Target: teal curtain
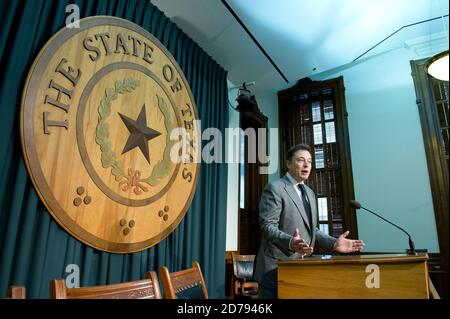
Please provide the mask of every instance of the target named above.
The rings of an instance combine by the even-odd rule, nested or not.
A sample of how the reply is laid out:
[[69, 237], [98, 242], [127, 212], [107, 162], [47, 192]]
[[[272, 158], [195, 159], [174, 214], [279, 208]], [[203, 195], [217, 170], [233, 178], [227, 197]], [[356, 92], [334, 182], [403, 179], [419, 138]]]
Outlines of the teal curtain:
[[81, 272], [80, 281], [81, 286], [108, 284], [140, 279], [149, 270], [158, 270], [164, 264], [172, 271], [190, 267], [192, 260], [197, 260], [201, 265], [209, 293], [212, 298], [223, 298], [225, 283], [225, 242], [227, 173], [225, 164], [202, 164], [197, 190], [191, 206], [183, 220], [172, 234], [155, 246], [142, 252], [130, 254], [112, 254], [96, 250], [78, 241], [62, 229], [53, 219], [39, 199], [29, 177], [22, 155], [19, 125], [21, 96], [27, 73], [40, 49], [52, 35], [64, 26], [66, 15], [66, 5], [73, 3], [79, 5], [81, 17], [96, 15], [110, 15], [127, 19], [145, 28], [163, 43], [175, 58], [183, 71], [191, 87], [203, 127], [217, 127], [223, 132], [228, 120], [226, 71], [219, 65], [148, 0], [92, 0], [86, 1], [38, 0], [18, 1], [0, 1], [0, 80], [0, 237], [0, 297], [5, 297], [8, 285], [26, 285], [28, 298], [48, 298], [50, 279], [66, 277], [65, 268], [70, 264], [78, 264]]

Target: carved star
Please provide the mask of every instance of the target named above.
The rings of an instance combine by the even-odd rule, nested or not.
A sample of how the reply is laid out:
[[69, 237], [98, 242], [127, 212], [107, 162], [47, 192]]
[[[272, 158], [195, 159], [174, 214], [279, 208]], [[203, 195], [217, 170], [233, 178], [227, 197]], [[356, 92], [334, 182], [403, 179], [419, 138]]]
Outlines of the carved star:
[[130, 133], [130, 135], [122, 152], [123, 154], [135, 148], [135, 147], [139, 147], [139, 148], [146, 159], [150, 164], [150, 158], [148, 145], [148, 141], [162, 134], [161, 133], [148, 127], [147, 126], [145, 104], [142, 107], [137, 119], [134, 120], [120, 113], [118, 113]]

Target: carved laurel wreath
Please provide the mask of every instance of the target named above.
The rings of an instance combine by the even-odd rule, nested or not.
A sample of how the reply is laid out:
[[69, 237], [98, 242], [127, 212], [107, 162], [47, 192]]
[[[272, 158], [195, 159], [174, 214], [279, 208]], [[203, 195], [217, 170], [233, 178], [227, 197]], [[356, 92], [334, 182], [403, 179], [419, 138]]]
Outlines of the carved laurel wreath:
[[[111, 101], [117, 100], [118, 94], [130, 93], [140, 85], [140, 81], [129, 77], [122, 80], [117, 80], [112, 88], [106, 88], [105, 92], [105, 96], [100, 102], [98, 108], [99, 118], [96, 130], [96, 143], [100, 146], [102, 167], [107, 168], [111, 167], [111, 173], [115, 176], [115, 180], [119, 182], [124, 179], [128, 178], [124, 171], [122, 162], [118, 159], [116, 153], [111, 148], [111, 142], [109, 139], [109, 125], [106, 121], [111, 113]], [[175, 142], [170, 140], [170, 134], [166, 135], [166, 145], [162, 160], [157, 163], [149, 176], [139, 180], [151, 186], [155, 186], [159, 184], [161, 180], [166, 177], [169, 171], [170, 163], [170, 150]], [[158, 102], [158, 106], [164, 118], [164, 126], [169, 133], [174, 127], [172, 124], [169, 110], [165, 102], [161, 97], [157, 95]]]

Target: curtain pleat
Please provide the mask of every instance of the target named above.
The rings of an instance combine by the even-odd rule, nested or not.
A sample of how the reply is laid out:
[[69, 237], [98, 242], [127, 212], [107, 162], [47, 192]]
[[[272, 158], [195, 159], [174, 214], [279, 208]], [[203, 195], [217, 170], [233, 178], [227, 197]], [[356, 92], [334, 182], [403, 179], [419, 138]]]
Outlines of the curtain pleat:
[[71, 236], [56, 223], [40, 200], [30, 180], [22, 154], [19, 132], [21, 97], [28, 71], [41, 48], [64, 25], [67, 14], [65, 10], [68, 4], [79, 5], [81, 18], [96, 15], [110, 15], [127, 19], [142, 26], [160, 40], [172, 54], [182, 69], [191, 87], [203, 128], [214, 127], [224, 132], [228, 119], [226, 71], [220, 66], [157, 8], [147, 0], [79, 0], [75, 1], [53, 0], [18, 0], [14, 1], [0, 1], [0, 84], [0, 161], [1, 165], [0, 176], [0, 298], [5, 296], [9, 285], [26, 285], [28, 298], [47, 298], [49, 294], [49, 281], [55, 278], [65, 278], [69, 273], [67, 267], [72, 264], [80, 267], [80, 285], [85, 286], [110, 284], [143, 278], [146, 271], [159, 269], [163, 264], [173, 271], [191, 267], [192, 260], [197, 260], [202, 268], [209, 294], [213, 298], [223, 298], [225, 283], [225, 242], [227, 170], [225, 164], [201, 164], [198, 187], [192, 203], [185, 216], [173, 233], [152, 248], [132, 254], [113, 254], [93, 249]]

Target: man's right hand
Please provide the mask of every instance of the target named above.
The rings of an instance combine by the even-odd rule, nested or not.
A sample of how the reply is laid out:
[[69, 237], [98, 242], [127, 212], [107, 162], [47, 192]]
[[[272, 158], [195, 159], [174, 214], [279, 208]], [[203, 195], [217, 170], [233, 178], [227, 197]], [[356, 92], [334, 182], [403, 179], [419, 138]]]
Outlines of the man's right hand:
[[313, 247], [311, 247], [306, 243], [304, 239], [301, 238], [300, 233], [298, 227], [293, 234], [293, 238], [291, 241], [291, 249], [296, 252], [302, 254], [312, 254], [313, 250]]

